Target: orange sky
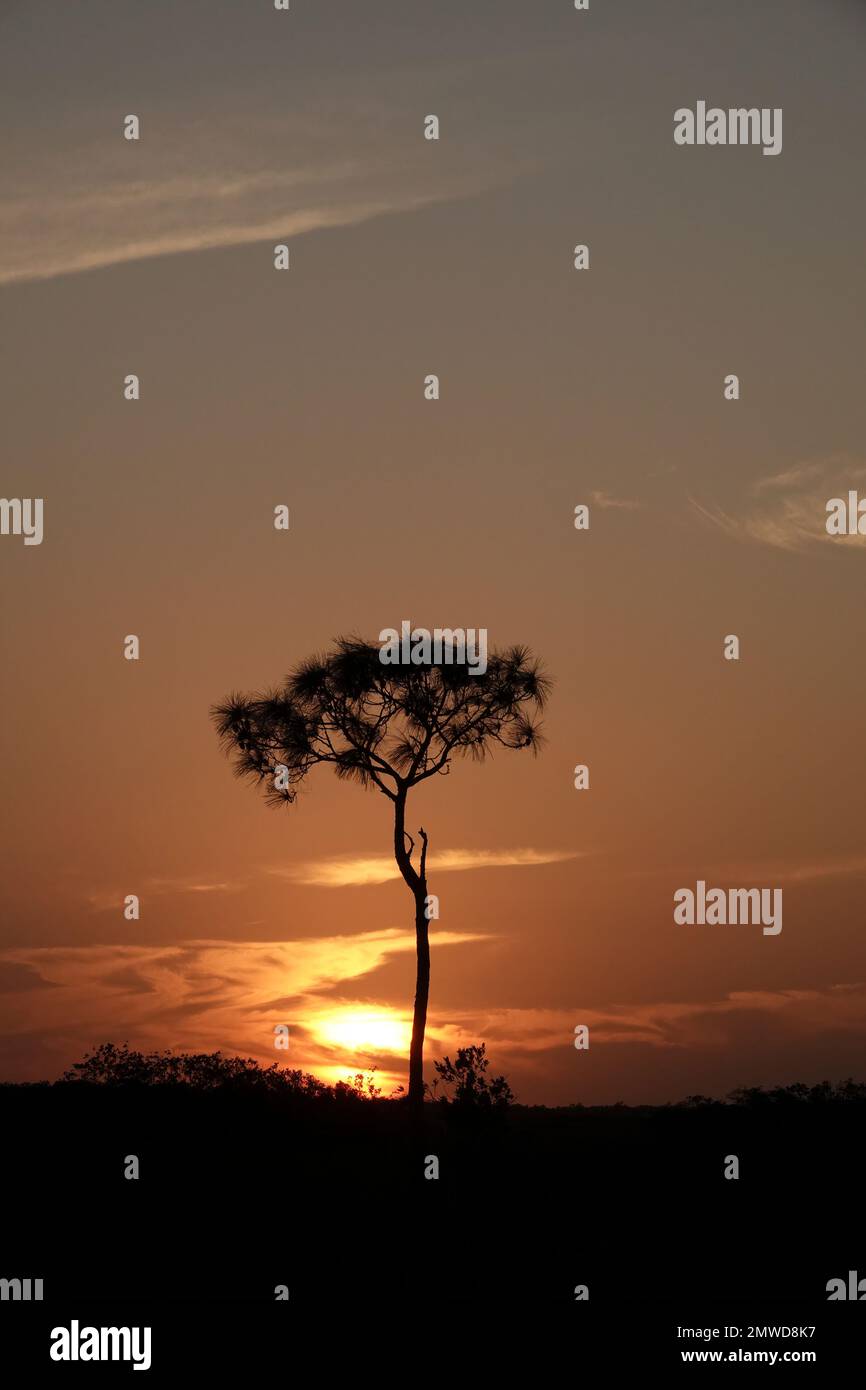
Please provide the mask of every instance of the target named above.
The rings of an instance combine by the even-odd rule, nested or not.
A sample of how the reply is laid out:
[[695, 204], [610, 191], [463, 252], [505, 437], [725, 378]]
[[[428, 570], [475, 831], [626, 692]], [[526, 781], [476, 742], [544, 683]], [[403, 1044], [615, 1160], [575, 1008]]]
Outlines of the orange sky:
[[[246, 4], [95, 2], [87, 36], [63, 5], [10, 6], [1, 22], [0, 291], [4, 434], [3, 495], [45, 498], [44, 544], [1, 536], [3, 787], [0, 1076], [52, 1077], [97, 1042], [242, 1052], [335, 1076], [375, 1064], [389, 1086], [405, 1080], [401, 1046], [414, 986], [412, 903], [404, 884], [377, 872], [389, 849], [389, 805], [319, 768], [295, 807], [279, 815], [232, 778], [207, 717], [229, 690], [265, 687], [337, 634], [398, 625], [486, 627], [493, 646], [527, 642], [556, 679], [541, 758], [502, 753], [484, 768], [462, 763], [410, 799], [410, 824], [428, 828], [430, 890], [438, 894], [427, 1058], [482, 1040], [525, 1102], [666, 1100], [730, 1087], [866, 1074], [866, 964], [864, 960], [863, 545], [823, 534], [824, 500], [866, 485], [862, 246], [863, 14], [854, 4], [788, 0], [761, 5], [625, 4], [578, 14], [561, 4], [297, 5], [286, 15]], [[696, 100], [784, 108], [784, 152], [675, 148], [673, 110]], [[702, 878], [710, 885], [784, 888], [784, 931], [673, 924], [673, 892]], [[291, 244], [291, 271], [273, 270], [274, 241]], [[120, 135], [128, 111], [143, 121], [137, 146]], [[721, 659], [725, 634], [741, 636], [740, 663]], [[591, 270], [571, 269], [577, 241], [591, 245]], [[126, 373], [140, 374], [142, 400], [122, 400]], [[122, 660], [125, 634], [140, 635], [141, 661]], [[442, 119], [438, 144], [421, 138], [428, 111]], [[722, 399], [726, 373], [740, 374], [742, 399]], [[141, 921], [124, 921], [122, 899], [141, 895]], [[276, 504], [291, 506], [289, 533], [271, 527]], [[588, 533], [571, 524], [578, 502], [593, 507]], [[441, 400], [422, 399], [427, 373], [441, 375]], [[590, 765], [590, 791], [572, 789], [577, 762]], [[276, 1024], [290, 1025], [289, 1054], [274, 1052]], [[577, 1023], [590, 1024], [590, 1051], [572, 1048]]]

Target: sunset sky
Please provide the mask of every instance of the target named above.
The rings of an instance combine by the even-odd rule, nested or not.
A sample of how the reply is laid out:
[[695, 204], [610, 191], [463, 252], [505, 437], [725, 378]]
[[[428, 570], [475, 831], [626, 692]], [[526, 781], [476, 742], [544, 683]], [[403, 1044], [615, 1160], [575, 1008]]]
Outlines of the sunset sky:
[[[408, 824], [428, 829], [430, 887], [442, 904], [434, 932], [427, 1061], [482, 1040], [524, 1103], [664, 1101], [741, 1086], [866, 1075], [866, 749], [866, 537], [838, 540], [824, 532], [826, 500], [866, 486], [863, 259], [866, 8], [855, 0], [594, 0], [585, 14], [565, 0], [295, 0], [286, 14], [266, 0], [7, 0], [0, 12], [0, 339], [3, 391], [2, 496], [45, 498], [44, 543], [0, 536], [3, 781], [0, 1079], [52, 1078], [96, 1043], [241, 1053], [338, 1078], [376, 1065], [386, 1090], [404, 1081], [414, 982], [412, 900], [390, 859], [390, 804], [318, 768], [294, 807], [278, 813], [232, 775], [207, 714], [229, 691], [266, 688], [339, 634], [414, 624], [487, 628], [491, 647], [527, 643], [555, 679], [541, 756], [503, 752], [482, 767], [465, 761], [411, 794]], [[784, 109], [784, 149], [676, 147], [673, 111], [696, 103]], [[784, 889], [784, 929], [675, 925], [672, 894], [696, 884]], [[124, 920], [123, 898], [141, 895], [141, 921]], [[291, 270], [273, 269], [276, 242], [290, 245]], [[741, 661], [723, 660], [725, 635], [740, 636]], [[141, 400], [123, 400], [126, 374], [140, 375]], [[276, 1024], [290, 1026], [289, 1054], [273, 1049]], [[574, 1025], [590, 1025], [590, 1050], [573, 1049]], [[574, 271], [575, 244], [590, 245], [590, 270]], [[573, 529], [576, 504], [591, 505], [590, 530]], [[741, 400], [723, 399], [726, 374], [740, 375]], [[140, 116], [141, 140], [122, 138], [127, 113]], [[426, 374], [440, 375], [441, 400], [424, 400]], [[575, 764], [589, 764], [590, 790], [573, 789]], [[123, 660], [123, 637], [135, 633], [142, 659]], [[427, 114], [440, 116], [439, 142], [422, 138]], [[279, 503], [292, 509], [288, 533], [272, 527]]]

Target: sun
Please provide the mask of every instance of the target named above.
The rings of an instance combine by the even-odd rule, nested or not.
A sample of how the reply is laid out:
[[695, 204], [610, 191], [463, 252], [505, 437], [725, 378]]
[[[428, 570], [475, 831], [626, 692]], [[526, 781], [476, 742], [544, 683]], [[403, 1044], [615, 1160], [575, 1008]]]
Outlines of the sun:
[[321, 1041], [329, 1045], [341, 1047], [352, 1053], [386, 1053], [405, 1054], [409, 1048], [411, 1037], [411, 1024], [398, 1013], [379, 1009], [347, 1009], [335, 1013], [317, 1022], [316, 1030]]

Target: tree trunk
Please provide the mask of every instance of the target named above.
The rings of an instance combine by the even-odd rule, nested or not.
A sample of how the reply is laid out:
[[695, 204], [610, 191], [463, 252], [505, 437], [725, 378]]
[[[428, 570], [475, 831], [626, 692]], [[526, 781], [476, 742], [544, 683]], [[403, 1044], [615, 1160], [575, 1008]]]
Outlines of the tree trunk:
[[426, 858], [428, 838], [423, 828], [419, 832], [422, 842], [419, 873], [410, 860], [415, 843], [405, 830], [405, 809], [408, 786], [399, 787], [395, 803], [394, 844], [395, 859], [402, 875], [414, 898], [417, 966], [412, 1035], [410, 1049], [408, 1099], [411, 1107], [420, 1113], [424, 1098], [423, 1051], [429, 992], [430, 971], [429, 924], [426, 914], [427, 885], [426, 880]]
[[412, 1035], [410, 1048], [409, 1089], [408, 1093], [410, 1105], [420, 1108], [423, 1104], [424, 1094], [423, 1065], [423, 1051], [429, 993], [430, 971], [429, 924], [426, 914], [426, 881], [422, 879], [421, 886], [415, 894], [415, 918], [417, 966]]

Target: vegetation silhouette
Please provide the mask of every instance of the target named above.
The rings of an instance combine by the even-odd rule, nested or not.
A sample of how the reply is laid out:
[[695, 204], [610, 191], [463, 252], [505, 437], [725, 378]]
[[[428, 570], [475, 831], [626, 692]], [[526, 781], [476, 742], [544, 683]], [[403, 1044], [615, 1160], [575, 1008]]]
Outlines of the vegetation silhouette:
[[489, 654], [485, 672], [471, 670], [452, 643], [446, 643], [440, 660], [424, 664], [384, 665], [377, 646], [354, 636], [337, 638], [333, 650], [300, 663], [278, 688], [254, 695], [233, 694], [211, 711], [222, 746], [233, 759], [236, 776], [251, 779], [274, 805], [289, 805], [296, 799], [298, 788], [316, 764], [330, 764], [338, 777], [378, 790], [393, 806], [393, 851], [398, 870], [413, 896], [416, 945], [416, 984], [409, 1063], [408, 1101], [416, 1110], [424, 1104], [423, 1054], [430, 981], [427, 861], [428, 834], [420, 827], [421, 849], [417, 865], [412, 861], [416, 843], [405, 827], [409, 791], [433, 776], [449, 774], [452, 758], [460, 754], [481, 761], [496, 747], [537, 751], [541, 743], [539, 718], [552, 684], [525, 646]]
[[[107, 1041], [94, 1049], [60, 1075], [54, 1086], [76, 1085], [108, 1088], [184, 1087], [197, 1092], [216, 1091], [278, 1095], [328, 1103], [346, 1101], [351, 1103], [383, 1099], [372, 1073], [357, 1073], [346, 1080], [330, 1084], [303, 1070], [284, 1067], [275, 1062], [265, 1066], [253, 1058], [214, 1053], [187, 1053], [159, 1050], [146, 1053]], [[721, 1099], [695, 1094], [665, 1105], [614, 1105], [522, 1106], [527, 1111], [602, 1113], [624, 1111], [636, 1113], [738, 1109], [763, 1112], [824, 1107], [866, 1108], [866, 1083], [849, 1078], [837, 1082], [797, 1083], [772, 1088], [738, 1087]], [[484, 1043], [458, 1049], [453, 1063], [448, 1056], [433, 1063], [437, 1078], [426, 1090], [439, 1103], [461, 1109], [507, 1109], [517, 1105], [511, 1086], [503, 1075], [488, 1077], [489, 1060]], [[0, 1083], [5, 1090], [48, 1086], [53, 1083], [4, 1083]]]
[[451, 1089], [450, 1094], [436, 1094], [436, 1098], [442, 1103], [450, 1103], [464, 1110], [501, 1110], [514, 1103], [514, 1096], [509, 1084], [504, 1076], [486, 1077], [489, 1061], [486, 1055], [486, 1045], [482, 1044], [458, 1049], [454, 1063], [447, 1055], [442, 1062], [434, 1062], [437, 1079], [430, 1090], [434, 1092], [440, 1082]]
[[[575, 1285], [589, 1282], [593, 1302], [678, 1302], [691, 1290], [702, 1298], [826, 1299], [826, 1281], [860, 1267], [866, 1085], [861, 1080], [736, 1089], [722, 1101], [694, 1095], [668, 1105], [523, 1105], [513, 1099], [507, 1079], [491, 1075], [483, 1044], [440, 1059], [423, 1116], [381, 1094], [369, 1075], [331, 1085], [301, 1070], [221, 1054], [150, 1052], [106, 1042], [51, 1082], [0, 1085], [0, 1126], [15, 1141], [0, 1145], [0, 1182], [13, 1197], [3, 1218], [7, 1269], [44, 1274], [54, 1289], [87, 1287], [93, 1297], [150, 1299], [235, 1298], [272, 1301], [275, 1284], [288, 1284], [293, 1300], [316, 1307], [364, 1292], [417, 1311], [419, 1298], [485, 1300], [495, 1307], [572, 1302]], [[724, 1180], [728, 1155], [740, 1158], [740, 1180]], [[440, 1161], [437, 1181], [424, 1178], [429, 1154]], [[138, 1159], [139, 1180], [124, 1175], [131, 1154]]]
[[372, 1096], [375, 1091], [364, 1084], [364, 1073], [356, 1074], [353, 1080], [330, 1085], [301, 1070], [280, 1067], [276, 1062], [264, 1067], [254, 1059], [223, 1055], [220, 1051], [207, 1054], [174, 1053], [168, 1050], [145, 1053], [130, 1049], [127, 1043], [121, 1045], [103, 1043], [61, 1075], [60, 1082], [118, 1087], [159, 1086], [185, 1086], [198, 1091], [217, 1089], [278, 1094], [317, 1100], [355, 1100]]

